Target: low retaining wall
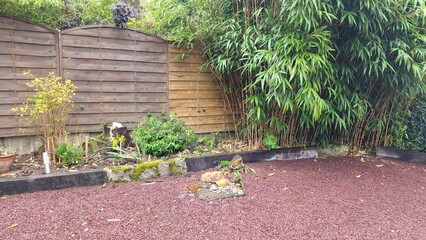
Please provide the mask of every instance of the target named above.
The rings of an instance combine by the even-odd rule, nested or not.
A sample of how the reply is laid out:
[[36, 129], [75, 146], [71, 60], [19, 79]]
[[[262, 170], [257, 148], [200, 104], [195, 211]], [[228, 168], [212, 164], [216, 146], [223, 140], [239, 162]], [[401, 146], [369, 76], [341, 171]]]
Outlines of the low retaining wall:
[[403, 161], [407, 161], [409, 162], [426, 164], [426, 153], [424, 153], [416, 151], [405, 150], [388, 147], [379, 146], [377, 147], [376, 148], [376, 156], [378, 157], [382, 157], [391, 158]]
[[72, 173], [57, 173], [48, 175], [38, 176], [34, 176], [14, 178], [10, 178], [0, 179], [0, 195], [9, 195], [23, 193], [40, 191], [49, 190], [53, 190], [72, 187], [76, 187], [96, 185], [102, 185], [105, 181], [106, 173], [102, 170], [88, 170], [88, 171]]
[[296, 148], [283, 148], [271, 150], [250, 151], [244, 152], [230, 153], [210, 155], [198, 157], [194, 157], [186, 158], [186, 162], [188, 171], [198, 171], [213, 167], [218, 165], [221, 160], [231, 160], [234, 156], [238, 154], [242, 157], [244, 163], [251, 163], [264, 161], [281, 160], [292, 160], [301, 159], [314, 158], [319, 156], [319, 147], [298, 147]]

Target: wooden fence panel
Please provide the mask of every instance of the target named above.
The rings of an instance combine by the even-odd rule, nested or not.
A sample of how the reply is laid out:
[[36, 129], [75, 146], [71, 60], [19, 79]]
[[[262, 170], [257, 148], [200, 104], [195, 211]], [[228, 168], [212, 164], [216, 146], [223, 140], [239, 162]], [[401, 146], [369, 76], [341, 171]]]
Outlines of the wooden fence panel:
[[[75, 98], [75, 107], [67, 130], [81, 132], [97, 132], [102, 130], [104, 123], [118, 121], [132, 127], [149, 112], [158, 115], [163, 111], [173, 111], [198, 133], [205, 133], [232, 130], [233, 126], [230, 115], [225, 109], [224, 101], [209, 70], [198, 70], [203, 61], [196, 52], [189, 52], [170, 47], [165, 40], [138, 30], [128, 29], [119, 29], [108, 26], [87, 26], [59, 32], [40, 25], [0, 15], [0, 137], [17, 136], [22, 134], [18, 129], [22, 126], [10, 109], [26, 100], [28, 94], [32, 94], [25, 84], [31, 79], [22, 75], [23, 71], [30, 70], [36, 76], [45, 76], [50, 72], [72, 80], [78, 88]], [[182, 53], [186, 54], [184, 59], [179, 59]]]
[[26, 96], [30, 93], [25, 84], [30, 79], [22, 75], [23, 71], [30, 70], [36, 76], [44, 76], [51, 72], [59, 73], [58, 42], [58, 33], [42, 26], [8, 17], [0, 16], [0, 137], [9, 136], [15, 136], [25, 133], [19, 130], [21, 124], [14, 115], [11, 109], [26, 100]]
[[77, 106], [69, 123], [69, 128], [82, 132], [89, 131], [98, 127], [98, 131], [102, 129], [103, 124], [115, 121], [121, 122], [131, 127], [135, 125], [148, 112], [156, 114], [168, 110], [168, 43], [162, 39], [137, 30], [119, 29], [107, 26], [88, 26], [64, 31], [61, 35], [60, 44], [62, 51], [63, 76], [72, 80], [78, 88], [75, 100]]
[[224, 100], [209, 70], [204, 70], [200, 71], [199, 67], [205, 62], [200, 56], [198, 51], [191, 52], [177, 49], [173, 47], [169, 47], [169, 85], [170, 111], [173, 112], [197, 133], [205, 133], [226, 131], [234, 129], [231, 116], [226, 109]]

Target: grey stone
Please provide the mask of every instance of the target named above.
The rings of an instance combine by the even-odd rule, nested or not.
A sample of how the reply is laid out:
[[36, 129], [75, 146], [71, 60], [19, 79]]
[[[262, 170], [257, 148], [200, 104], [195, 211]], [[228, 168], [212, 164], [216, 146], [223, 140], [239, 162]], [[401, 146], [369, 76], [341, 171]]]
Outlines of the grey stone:
[[175, 162], [175, 166], [177, 167], [179, 172], [182, 174], [186, 174], [187, 172], [187, 165], [185, 160], [184, 159], [176, 158]]
[[211, 189], [211, 186], [206, 185], [205, 187], [199, 189], [198, 192], [198, 197], [203, 200], [206, 201], [213, 201], [215, 200], [229, 198], [243, 196], [245, 195], [245, 191], [238, 186], [234, 184], [232, 184], [222, 188]]
[[187, 195], [187, 193], [185, 192], [180, 192], [180, 194], [176, 197], [179, 199], [184, 199]]
[[152, 179], [158, 177], [158, 176], [153, 169], [147, 169], [139, 176], [138, 180], [147, 180]]
[[[104, 168], [104, 170], [106, 173], [108, 180], [114, 182], [128, 182], [132, 181], [131, 177], [132, 171], [133, 173], [134, 166], [130, 165], [126, 165], [124, 168], [124, 166], [108, 167]], [[118, 169], [121, 168], [123, 169]]]
[[321, 152], [321, 155], [329, 157], [341, 157], [348, 156], [349, 154], [349, 146], [343, 145], [339, 146], [335, 145], [331, 145], [327, 147], [322, 149], [321, 148], [320, 154]]
[[169, 165], [165, 164], [164, 162], [161, 162], [158, 164], [158, 168], [160, 177], [165, 177], [170, 176]]

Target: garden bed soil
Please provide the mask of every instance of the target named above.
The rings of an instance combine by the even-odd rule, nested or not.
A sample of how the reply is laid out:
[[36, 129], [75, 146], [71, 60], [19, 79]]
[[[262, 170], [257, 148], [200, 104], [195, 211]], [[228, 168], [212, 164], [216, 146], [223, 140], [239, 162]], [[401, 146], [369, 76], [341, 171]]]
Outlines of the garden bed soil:
[[[45, 170], [43, 165], [43, 161], [40, 154], [32, 153], [34, 154], [26, 154], [17, 157], [9, 172], [0, 173], [0, 178], [11, 178], [31, 176], [41, 176], [45, 174]], [[241, 151], [247, 151], [248, 147], [246, 144], [232, 140], [225, 140], [214, 147], [207, 147], [201, 144], [192, 150], [185, 150], [169, 157], [172, 158], [183, 156], [198, 156], [211, 154], [226, 153], [232, 152], [232, 156]], [[88, 170], [103, 169], [107, 166], [114, 165], [121, 165], [134, 162], [130, 160], [118, 159], [120, 160], [101, 160], [102, 156], [95, 156], [81, 164], [74, 165], [69, 167], [65, 167], [58, 164], [51, 164], [51, 173], [73, 173]], [[154, 158], [150, 159], [154, 161]]]
[[186, 189], [188, 185], [198, 182], [202, 171], [189, 176], [173, 177], [150, 183], [137, 182], [64, 189], [0, 197], [0, 213], [2, 217], [0, 224], [0, 239], [261, 239], [426, 239], [426, 166], [407, 162], [398, 162], [375, 158], [359, 157], [339, 158], [265, 162], [246, 164], [256, 170], [256, 174], [246, 174], [244, 184], [247, 192], [246, 196], [206, 202], [191, 194]]

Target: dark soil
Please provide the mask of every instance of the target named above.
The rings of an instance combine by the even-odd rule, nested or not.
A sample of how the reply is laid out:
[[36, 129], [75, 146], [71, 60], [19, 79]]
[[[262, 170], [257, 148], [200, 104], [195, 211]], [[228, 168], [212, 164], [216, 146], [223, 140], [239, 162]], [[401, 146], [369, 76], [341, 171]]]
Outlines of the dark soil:
[[[41, 175], [45, 174], [45, 170], [41, 156], [35, 156], [32, 154], [25, 154], [17, 157], [9, 172], [0, 173], [0, 178], [11, 178], [20, 177]], [[102, 161], [92, 158], [83, 163], [67, 167], [59, 164], [51, 164], [50, 169], [51, 173], [55, 173], [74, 172], [93, 169], [102, 169], [109, 165], [113, 165], [126, 164], [125, 160], [113, 161], [106, 160]]]
[[186, 186], [198, 181], [201, 171], [190, 177], [172, 177], [156, 183], [145, 183], [139, 182], [58, 190], [0, 197], [0, 239], [426, 239], [426, 165], [390, 161], [372, 158], [344, 158], [265, 162], [247, 165], [255, 169], [257, 174], [246, 174], [244, 178], [248, 196], [209, 202], [205, 202], [186, 192]]

